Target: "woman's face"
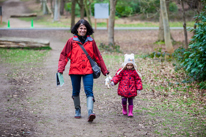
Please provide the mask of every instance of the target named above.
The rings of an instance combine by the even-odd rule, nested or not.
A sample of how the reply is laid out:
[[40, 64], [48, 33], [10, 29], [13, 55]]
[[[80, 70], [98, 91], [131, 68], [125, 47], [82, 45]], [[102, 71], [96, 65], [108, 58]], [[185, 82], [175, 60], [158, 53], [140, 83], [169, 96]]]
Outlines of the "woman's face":
[[87, 32], [87, 29], [85, 25], [81, 24], [80, 25], [77, 30], [78, 34], [78, 35], [83, 36], [85, 36]]

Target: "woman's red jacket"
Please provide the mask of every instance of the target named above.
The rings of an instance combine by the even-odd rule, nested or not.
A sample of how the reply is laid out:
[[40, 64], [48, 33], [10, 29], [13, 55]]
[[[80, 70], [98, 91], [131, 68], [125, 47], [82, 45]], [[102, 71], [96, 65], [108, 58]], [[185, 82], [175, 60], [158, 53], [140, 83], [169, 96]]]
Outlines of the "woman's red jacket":
[[[73, 36], [68, 40], [61, 53], [60, 52], [60, 56], [58, 66], [58, 72], [63, 73], [63, 72], [68, 61], [70, 60], [70, 64], [69, 75], [74, 74], [79, 75], [92, 74], [93, 72], [91, 65], [86, 55], [79, 45], [77, 43], [82, 44], [78, 38], [77, 36]], [[95, 41], [89, 36], [87, 36], [87, 38], [84, 44], [83, 45], [86, 50], [92, 59], [94, 59], [101, 69], [101, 70], [104, 76], [105, 75], [110, 72], [107, 69], [103, 59], [97, 46]]]

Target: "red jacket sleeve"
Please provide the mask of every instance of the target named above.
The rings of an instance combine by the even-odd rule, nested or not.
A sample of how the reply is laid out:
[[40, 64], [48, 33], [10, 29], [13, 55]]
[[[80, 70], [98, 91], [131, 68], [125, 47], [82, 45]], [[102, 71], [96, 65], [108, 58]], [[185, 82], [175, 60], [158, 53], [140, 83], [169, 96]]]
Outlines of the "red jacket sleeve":
[[138, 74], [137, 72], [135, 78], [136, 89], [138, 90], [142, 90], [143, 89], [142, 82], [142, 81], [139, 75]]
[[65, 67], [69, 59], [70, 59], [72, 47], [72, 38], [70, 38], [65, 45], [63, 49], [60, 54], [58, 65], [58, 72], [63, 73], [63, 72], [65, 69]]
[[107, 69], [103, 59], [99, 50], [97, 46], [95, 41], [93, 39], [93, 44], [94, 58], [96, 62], [99, 66], [100, 67], [103, 74], [103, 75], [107, 76], [105, 75], [110, 73], [109, 72]]

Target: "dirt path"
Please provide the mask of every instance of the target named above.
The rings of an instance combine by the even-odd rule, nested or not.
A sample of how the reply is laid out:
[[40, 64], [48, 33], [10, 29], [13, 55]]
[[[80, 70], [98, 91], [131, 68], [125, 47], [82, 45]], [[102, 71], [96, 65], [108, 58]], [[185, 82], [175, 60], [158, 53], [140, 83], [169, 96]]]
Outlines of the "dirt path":
[[[24, 114], [25, 120], [20, 119], [28, 126], [27, 129], [30, 132], [27, 135], [42, 137], [47, 136], [61, 137], [80, 136], [97, 136], [101, 137], [110, 136], [140, 136], [149, 135], [151, 131], [149, 127], [144, 127], [144, 115], [137, 115], [135, 114], [134, 118], [129, 118], [121, 114], [121, 101], [120, 97], [116, 95], [117, 86], [112, 89], [107, 89], [104, 85], [104, 76], [102, 76], [94, 82], [94, 92], [96, 100], [94, 107], [94, 110], [97, 116], [94, 122], [91, 124], [87, 122], [86, 98], [82, 87], [81, 93], [82, 119], [74, 119], [74, 109], [73, 100], [71, 99], [72, 91], [71, 82], [68, 76], [68, 65], [64, 75], [65, 81], [65, 85], [60, 88], [55, 86], [55, 76], [59, 55], [66, 41], [66, 37], [71, 37], [71, 33], [59, 31], [55, 32], [51, 31], [46, 32], [40, 31], [33, 31], [33, 35], [30, 31], [17, 31], [4, 31], [4, 34], [9, 36], [39, 38], [39, 37], [50, 40], [52, 49], [43, 64], [40, 70], [35, 70], [36, 75], [43, 75], [41, 78], [42, 80], [35, 82], [31, 85], [27, 86], [32, 90], [32, 92], [26, 93], [26, 97], [23, 97], [22, 103], [27, 110], [23, 110]], [[143, 106], [148, 103], [140, 102], [139, 97], [134, 100], [135, 108], [136, 110], [139, 106]], [[64, 38], [62, 39], [64, 40], [54, 39], [58, 37]], [[113, 75], [115, 70], [110, 70]], [[27, 87], [25, 84], [22, 88]], [[97, 31], [97, 35], [99, 34]]]

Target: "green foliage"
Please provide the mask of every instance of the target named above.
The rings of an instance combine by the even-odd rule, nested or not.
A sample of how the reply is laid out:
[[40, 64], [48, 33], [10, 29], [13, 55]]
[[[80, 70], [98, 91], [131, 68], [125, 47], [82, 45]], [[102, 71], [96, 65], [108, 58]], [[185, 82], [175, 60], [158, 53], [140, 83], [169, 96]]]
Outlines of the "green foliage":
[[169, 5], [169, 11], [172, 12], [177, 12], [178, 10], [178, 8], [175, 2], [171, 2]]
[[[75, 9], [75, 15], [79, 17], [80, 15], [80, 8], [78, 4], [76, 2]], [[69, 2], [65, 4], [65, 10], [69, 12], [71, 12], [71, 8], [72, 4], [73, 3]]]
[[182, 68], [187, 72], [188, 76], [189, 76], [195, 80], [200, 81], [205, 81], [206, 79], [206, 38], [206, 20], [205, 15], [206, 17], [206, 11], [205, 13], [206, 6], [203, 12], [198, 16], [196, 16], [196, 20], [197, 19], [201, 22], [197, 23], [196, 22], [197, 28], [192, 30], [195, 34], [192, 38], [188, 49], [185, 49], [181, 47], [176, 50], [175, 49], [174, 55], [178, 63], [177, 67]]
[[116, 6], [116, 16], [121, 17], [126, 17], [132, 15], [133, 11], [133, 8], [124, 1], [125, 2], [119, 2]]
[[105, 45], [104, 43], [100, 43], [99, 48], [100, 50], [104, 50], [110, 52], [115, 52], [122, 53], [121, 49], [120, 51], [120, 46], [118, 45], [108, 44], [110, 45]]
[[144, 56], [143, 58], [147, 58], [160, 59], [161, 62], [167, 61], [171, 61], [172, 59], [172, 55], [168, 53], [167, 53], [164, 51], [162, 51], [162, 48], [157, 48], [159, 49], [155, 49], [155, 51], [151, 53]]

